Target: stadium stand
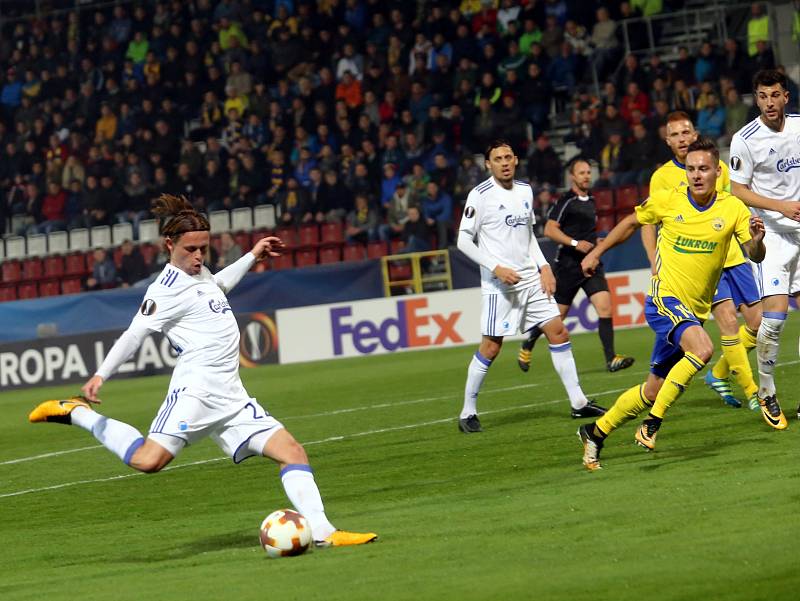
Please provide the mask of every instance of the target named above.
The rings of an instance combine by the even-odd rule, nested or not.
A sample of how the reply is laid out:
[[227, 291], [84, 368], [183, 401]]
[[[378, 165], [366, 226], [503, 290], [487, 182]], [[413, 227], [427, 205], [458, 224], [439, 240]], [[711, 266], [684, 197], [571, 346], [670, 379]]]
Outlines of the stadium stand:
[[[380, 2], [376, 0], [287, 2], [285, 16], [278, 17], [272, 1], [85, 2], [49, 3], [56, 11], [25, 14], [27, 3], [5, 3], [0, 16], [0, 48], [0, 217], [3, 300], [54, 293], [54, 287], [22, 279], [29, 258], [55, 256], [73, 280], [61, 282], [60, 292], [75, 292], [75, 280], [89, 273], [94, 247], [112, 248], [133, 239], [150, 269], [160, 269], [158, 225], [148, 211], [150, 199], [163, 192], [182, 194], [210, 217], [214, 234], [230, 231], [243, 250], [267, 231], [282, 236], [292, 253], [266, 268], [281, 269], [402, 252], [403, 237], [379, 238], [377, 230], [367, 232], [366, 246], [345, 244], [345, 224], [355, 216], [354, 195], [364, 194], [383, 225], [395, 206], [420, 205], [425, 212], [428, 181], [454, 200], [451, 228], [457, 227], [467, 192], [484, 178], [482, 152], [486, 141], [499, 136], [512, 139], [535, 194], [537, 215], [544, 218], [557, 189], [564, 185], [563, 166], [575, 155], [592, 161], [598, 186], [598, 229], [605, 231], [646, 196], [649, 173], [669, 156], [659, 131], [668, 110], [702, 111], [710, 89], [724, 100], [725, 138], [753, 115], [747, 79], [757, 68], [800, 62], [797, 51], [769, 31], [767, 40], [747, 39], [751, 7], [714, 0], [668, 0], [656, 3], [592, 3], [511, 1]], [[790, 6], [763, 5], [773, 22]], [[144, 43], [134, 43], [133, 32], [142, 31]]]

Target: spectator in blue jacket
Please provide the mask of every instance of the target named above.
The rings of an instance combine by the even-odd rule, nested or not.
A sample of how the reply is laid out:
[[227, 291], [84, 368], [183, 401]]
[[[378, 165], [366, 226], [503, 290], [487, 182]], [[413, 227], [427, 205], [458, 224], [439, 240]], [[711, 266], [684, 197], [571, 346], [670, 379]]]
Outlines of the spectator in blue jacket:
[[12, 110], [18, 107], [21, 103], [23, 84], [17, 80], [15, 69], [12, 67], [7, 70], [6, 83], [0, 91], [0, 103], [5, 107], [6, 111]]
[[422, 206], [423, 214], [428, 225], [436, 228], [437, 240], [437, 248], [447, 248], [448, 244], [448, 233], [451, 227], [453, 214], [453, 202], [451, 197], [440, 189], [438, 184], [433, 181], [429, 181], [426, 186], [426, 194], [423, 198], [423, 202]]
[[397, 187], [401, 183], [401, 178], [397, 171], [397, 166], [393, 163], [387, 163], [383, 165], [383, 176], [381, 182], [381, 196], [380, 198], [382, 207], [386, 208], [390, 203]]
[[719, 99], [716, 93], [713, 92], [708, 95], [707, 106], [698, 112], [697, 128], [701, 135], [712, 137], [714, 139], [720, 138], [725, 132], [726, 112], [724, 107], [720, 106]]

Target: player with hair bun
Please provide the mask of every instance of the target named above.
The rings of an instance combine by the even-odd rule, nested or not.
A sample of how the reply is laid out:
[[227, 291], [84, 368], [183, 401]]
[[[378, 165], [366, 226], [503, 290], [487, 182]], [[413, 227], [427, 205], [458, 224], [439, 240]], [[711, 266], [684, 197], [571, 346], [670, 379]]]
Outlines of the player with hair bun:
[[[29, 415], [30, 422], [53, 422], [79, 426], [91, 432], [99, 442], [133, 469], [148, 473], [161, 471], [185, 446], [210, 436], [236, 464], [251, 456], [265, 456], [279, 464], [282, 483], [287, 496], [295, 507], [309, 522], [316, 546], [336, 546], [362, 544], [377, 539], [374, 533], [354, 533], [338, 530], [329, 522], [305, 450], [283, 426], [246, 392], [239, 374], [239, 329], [226, 295], [259, 260], [280, 255], [284, 245], [278, 237], [270, 236], [260, 239], [251, 250], [236, 262], [213, 275], [203, 263], [210, 244], [210, 222], [184, 198], [164, 194], [153, 202], [152, 211], [160, 219], [160, 229], [171, 259], [147, 290], [140, 308], [130, 325], [113, 346], [97, 371], [82, 387], [83, 396], [42, 402]], [[178, 355], [167, 394], [145, 438], [135, 427], [96, 413], [90, 404], [101, 403], [97, 396], [103, 384], [138, 348], [150, 331], [163, 333]]]

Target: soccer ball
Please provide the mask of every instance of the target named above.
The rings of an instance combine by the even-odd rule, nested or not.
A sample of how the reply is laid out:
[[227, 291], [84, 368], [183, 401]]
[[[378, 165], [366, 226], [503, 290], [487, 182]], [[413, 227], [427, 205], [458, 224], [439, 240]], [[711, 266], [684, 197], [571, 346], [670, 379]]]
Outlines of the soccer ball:
[[260, 528], [260, 538], [261, 544], [269, 557], [293, 556], [302, 554], [310, 547], [312, 540], [311, 528], [305, 518], [297, 512], [289, 509], [282, 509], [269, 514], [262, 522]]

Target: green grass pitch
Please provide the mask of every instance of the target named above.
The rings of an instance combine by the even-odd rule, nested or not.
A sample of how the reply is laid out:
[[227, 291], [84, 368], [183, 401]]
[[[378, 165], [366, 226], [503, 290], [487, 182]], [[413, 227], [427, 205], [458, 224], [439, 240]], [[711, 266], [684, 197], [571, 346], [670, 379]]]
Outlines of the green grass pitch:
[[[40, 400], [73, 394], [73, 387], [0, 393], [0, 600], [269, 600], [453, 599], [464, 600], [796, 600], [800, 578], [796, 519], [800, 497], [796, 377], [799, 319], [793, 314], [785, 331], [776, 381], [791, 426], [784, 433], [769, 429], [758, 413], [727, 408], [697, 379], [673, 409], [659, 434], [657, 452], [649, 454], [633, 445], [633, 424], [617, 431], [606, 444], [601, 472], [586, 473], [566, 398], [542, 343], [535, 348], [533, 371], [523, 375], [516, 366], [517, 343], [510, 341], [488, 375], [480, 401], [484, 434], [466, 436], [456, 431], [466, 367], [474, 348], [467, 347], [242, 371], [247, 388], [306, 445], [332, 522], [344, 529], [378, 531], [381, 541], [364, 547], [316, 550], [301, 557], [269, 560], [258, 545], [257, 526], [269, 512], [288, 505], [272, 463], [254, 458], [234, 467], [209, 440], [185, 450], [165, 473], [144, 476], [129, 470], [81, 429], [49, 424], [28, 425], [26, 415]], [[618, 332], [617, 348], [638, 358], [635, 367], [612, 375], [604, 372], [596, 335], [575, 336], [573, 346], [584, 389], [602, 404], [610, 405], [618, 393], [645, 378], [652, 337], [649, 329]], [[111, 381], [105, 386], [101, 411], [146, 430], [166, 390], [167, 377]]]

